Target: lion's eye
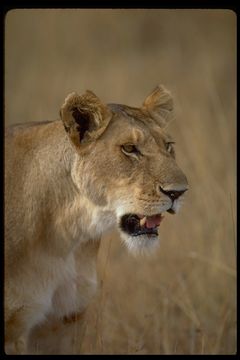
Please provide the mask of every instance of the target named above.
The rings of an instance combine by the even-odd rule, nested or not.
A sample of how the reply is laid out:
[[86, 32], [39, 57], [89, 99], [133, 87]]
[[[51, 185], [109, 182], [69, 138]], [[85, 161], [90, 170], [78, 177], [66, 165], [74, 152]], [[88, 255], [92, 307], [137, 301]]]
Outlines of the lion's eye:
[[131, 144], [124, 144], [126, 145], [122, 145], [122, 148], [125, 152], [130, 153], [137, 152], [137, 147], [136, 149], [135, 145]]
[[171, 153], [173, 150], [173, 146], [174, 142], [168, 142], [164, 145], [166, 146], [166, 150]]
[[137, 155], [140, 153], [136, 146], [132, 144], [125, 144], [121, 146], [121, 148], [122, 152], [126, 154], [126, 155], [130, 154]]

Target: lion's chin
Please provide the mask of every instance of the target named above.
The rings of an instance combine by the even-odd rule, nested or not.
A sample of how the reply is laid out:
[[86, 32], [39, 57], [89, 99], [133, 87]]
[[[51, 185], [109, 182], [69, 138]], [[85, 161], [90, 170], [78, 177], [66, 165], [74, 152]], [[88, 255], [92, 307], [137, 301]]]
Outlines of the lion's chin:
[[140, 255], [144, 254], [149, 255], [153, 254], [158, 247], [159, 247], [160, 241], [160, 240], [158, 235], [147, 235], [149, 234], [144, 235], [134, 236], [128, 235], [122, 232], [121, 233], [121, 238], [131, 254], [136, 255]]

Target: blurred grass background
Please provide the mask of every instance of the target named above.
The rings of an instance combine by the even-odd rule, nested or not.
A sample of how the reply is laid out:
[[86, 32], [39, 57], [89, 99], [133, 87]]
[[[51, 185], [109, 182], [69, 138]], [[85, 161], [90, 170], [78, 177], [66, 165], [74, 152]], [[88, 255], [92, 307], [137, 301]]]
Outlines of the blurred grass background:
[[5, 25], [5, 124], [56, 119], [65, 96], [72, 91], [83, 92], [87, 89], [93, 90], [104, 102], [116, 102], [138, 106], [157, 84], [162, 83], [174, 94], [176, 108], [176, 120], [170, 124], [168, 130], [176, 142], [177, 161], [188, 177], [190, 189], [179, 215], [166, 217], [160, 229], [161, 246], [152, 258], [133, 258], [122, 245], [117, 232], [106, 235], [103, 239], [99, 256], [99, 271], [102, 282], [102, 293], [90, 306], [86, 331], [81, 345], [77, 332], [69, 347], [61, 339], [57, 353], [138, 354], [232, 354], [236, 352], [236, 88], [236, 16], [231, 10], [119, 10], [101, 9], [47, 10], [14, 10], [7, 13]]

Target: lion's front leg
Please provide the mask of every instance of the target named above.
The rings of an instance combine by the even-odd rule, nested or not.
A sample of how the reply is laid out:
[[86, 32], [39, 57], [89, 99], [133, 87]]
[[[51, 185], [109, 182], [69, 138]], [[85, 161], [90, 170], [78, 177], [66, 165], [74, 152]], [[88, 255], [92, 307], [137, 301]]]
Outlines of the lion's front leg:
[[62, 282], [55, 291], [52, 300], [52, 309], [48, 316], [47, 321], [43, 324], [35, 328], [31, 335], [29, 347], [31, 353], [46, 354], [77, 354], [81, 352], [81, 344], [85, 333], [87, 317], [87, 308], [92, 299], [96, 294], [98, 287], [96, 268], [96, 262], [99, 244], [101, 242], [93, 241], [84, 244], [77, 249], [75, 253], [73, 262], [69, 266], [68, 276]]
[[58, 355], [69, 354], [77, 354], [81, 353], [81, 344], [83, 340], [85, 332], [86, 326], [86, 318], [85, 316], [86, 312], [84, 312], [70, 316], [61, 318], [57, 318], [52, 315], [49, 315], [46, 321], [40, 325], [35, 327], [31, 333], [29, 338], [28, 349], [28, 354], [53, 355], [60, 354]]
[[85, 306], [82, 304], [80, 290], [78, 286], [77, 281], [74, 277], [65, 282], [60, 285], [56, 290], [53, 296], [52, 303], [52, 314], [58, 318], [61, 319], [75, 313], [82, 312]]
[[5, 333], [5, 352], [10, 355], [14, 354], [18, 355], [23, 354], [27, 354], [27, 343], [29, 334], [32, 328], [38, 323], [44, 320], [44, 313], [46, 309], [45, 304], [40, 304], [35, 302], [27, 305], [23, 305], [11, 312], [9, 311], [6, 316]]
[[84, 290], [83, 282], [78, 283], [77, 279], [73, 279], [65, 283], [58, 287], [54, 294], [52, 303], [53, 307], [51, 312], [44, 323], [34, 329], [31, 334], [29, 344], [29, 353], [34, 354], [79, 354], [86, 327], [86, 311], [88, 303], [87, 299], [82, 295], [86, 294]]
[[16, 341], [12, 342], [6, 342], [5, 345], [5, 353], [8, 355], [22, 355], [27, 354], [27, 336], [20, 336]]

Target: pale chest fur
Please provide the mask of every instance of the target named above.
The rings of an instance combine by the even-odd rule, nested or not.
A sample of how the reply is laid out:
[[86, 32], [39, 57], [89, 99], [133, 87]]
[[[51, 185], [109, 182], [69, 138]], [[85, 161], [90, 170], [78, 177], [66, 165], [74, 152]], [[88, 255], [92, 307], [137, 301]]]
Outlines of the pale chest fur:
[[96, 264], [98, 248], [101, 236], [115, 224], [115, 219], [112, 214], [106, 209], [96, 207], [84, 197], [76, 198], [72, 203], [59, 211], [56, 217], [55, 226], [52, 242], [57, 247], [57, 251], [62, 248], [62, 254], [69, 253], [63, 263], [61, 260], [56, 260], [56, 266], [51, 267], [53, 276], [55, 277], [55, 290], [52, 295], [52, 310], [59, 316], [74, 312], [83, 310], [87, 305], [91, 298], [97, 290], [97, 283]]
[[[92, 297], [96, 292], [98, 283], [97, 278], [96, 267], [97, 253], [99, 241], [91, 242], [93, 243], [81, 245], [64, 258], [58, 258], [45, 254], [38, 253], [36, 262], [36, 257], [31, 259], [28, 265], [32, 270], [25, 277], [24, 282], [16, 297], [19, 302], [26, 303], [26, 295], [27, 297], [27, 302], [35, 302], [36, 298], [40, 308], [36, 311], [36, 321], [43, 319], [44, 316], [50, 313], [60, 317], [66, 316], [76, 312], [80, 312], [84, 310]], [[29, 283], [36, 285], [29, 287]], [[41, 268], [41, 274], [38, 273]]]

